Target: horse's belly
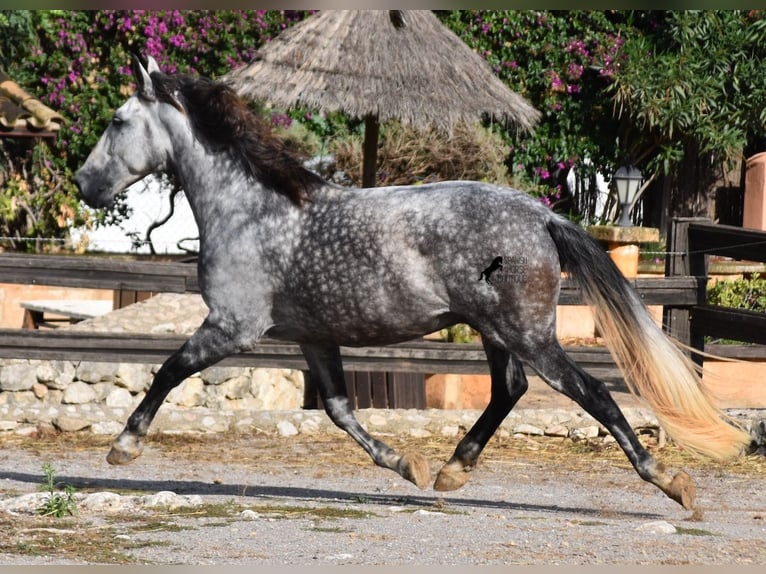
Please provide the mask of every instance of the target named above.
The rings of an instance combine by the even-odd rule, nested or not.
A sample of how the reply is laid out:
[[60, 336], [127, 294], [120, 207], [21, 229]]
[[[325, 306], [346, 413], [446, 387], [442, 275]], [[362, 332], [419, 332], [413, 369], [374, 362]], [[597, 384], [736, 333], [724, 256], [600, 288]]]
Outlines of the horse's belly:
[[377, 307], [370, 302], [363, 299], [348, 300], [333, 307], [316, 307], [310, 308], [292, 305], [275, 315], [274, 327], [268, 331], [267, 336], [309, 343], [324, 342], [347, 346], [381, 345], [404, 341], [435, 331], [455, 322], [458, 319], [442, 307], [432, 307], [425, 305], [388, 305]]

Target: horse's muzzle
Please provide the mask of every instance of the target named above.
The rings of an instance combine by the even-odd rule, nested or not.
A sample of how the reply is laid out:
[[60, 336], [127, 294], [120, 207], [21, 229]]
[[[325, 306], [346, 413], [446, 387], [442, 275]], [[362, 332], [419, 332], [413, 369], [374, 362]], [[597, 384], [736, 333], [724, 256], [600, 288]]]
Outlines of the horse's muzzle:
[[107, 194], [99, 193], [97, 189], [95, 194], [91, 187], [87, 185], [87, 180], [84, 176], [81, 170], [75, 174], [74, 181], [80, 196], [87, 205], [93, 208], [97, 208], [108, 207], [109, 201], [104, 199]]

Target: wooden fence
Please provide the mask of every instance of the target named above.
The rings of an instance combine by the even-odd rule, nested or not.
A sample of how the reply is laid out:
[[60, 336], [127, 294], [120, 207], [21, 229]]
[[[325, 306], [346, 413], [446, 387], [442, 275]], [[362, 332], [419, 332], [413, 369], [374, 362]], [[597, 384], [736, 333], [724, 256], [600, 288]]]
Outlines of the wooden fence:
[[[631, 280], [645, 304], [664, 306], [664, 321], [671, 334], [683, 342], [719, 355], [735, 358], [765, 357], [764, 348], [738, 345], [704, 345], [704, 336], [708, 335], [766, 344], [766, 315], [711, 306], [706, 303], [707, 255], [715, 254], [755, 261], [766, 261], [766, 233], [719, 225], [696, 219], [680, 219], [673, 223], [665, 277], [638, 278]], [[349, 390], [358, 407], [401, 407], [422, 408], [425, 404], [423, 374], [432, 373], [487, 374], [488, 368], [481, 345], [417, 340], [384, 347], [342, 348]], [[0, 254], [0, 282], [25, 284], [106, 289], [118, 292], [152, 292], [199, 293], [195, 264], [175, 262], [137, 261], [102, 257]], [[160, 363], [184, 342], [185, 337], [170, 335], [91, 333], [63, 329], [53, 330], [0, 329], [0, 358], [12, 358]], [[262, 341], [252, 351], [224, 359], [223, 365], [307, 369], [296, 344], [274, 341]], [[620, 374], [606, 349], [599, 347], [565, 347], [573, 359], [594, 376], [611, 381], [619, 380]], [[558, 304], [565, 305], [583, 304], [580, 292], [564, 279]], [[306, 407], [315, 406], [316, 396], [308, 383]]]
[[[711, 224], [709, 220], [698, 218], [678, 218], [674, 222], [668, 244], [670, 253], [666, 260], [666, 275], [669, 279], [676, 276], [695, 277], [698, 281], [696, 298], [698, 302], [687, 308], [671, 308], [665, 310], [663, 321], [670, 333], [683, 342], [696, 349], [705, 350], [705, 337], [726, 338], [766, 345], [766, 314], [711, 305], [707, 304], [708, 255], [718, 255], [740, 260], [766, 262], [766, 232], [732, 226]], [[766, 356], [762, 348], [736, 349], [741, 356]], [[726, 346], [716, 346], [715, 354], [726, 353]], [[702, 365], [703, 357], [693, 353], [694, 360]]]

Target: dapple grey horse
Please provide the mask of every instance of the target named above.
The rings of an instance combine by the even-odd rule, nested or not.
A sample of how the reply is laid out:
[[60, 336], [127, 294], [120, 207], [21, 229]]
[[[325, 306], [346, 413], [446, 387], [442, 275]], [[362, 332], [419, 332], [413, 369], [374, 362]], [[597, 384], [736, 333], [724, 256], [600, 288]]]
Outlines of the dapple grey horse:
[[522, 364], [529, 364], [551, 387], [573, 399], [610, 431], [640, 476], [689, 509], [694, 506], [695, 484], [684, 471], [671, 476], [642, 445], [602, 382], [580, 369], [563, 351], [556, 337], [556, 313], [562, 270], [572, 276], [594, 309], [597, 324], [631, 387], [650, 402], [669, 434], [686, 447], [719, 459], [737, 454], [750, 444], [750, 436], [715, 409], [702, 391], [692, 363], [652, 320], [637, 295], [602, 249], [584, 231], [523, 192], [479, 182], [455, 181], [416, 186], [352, 189], [333, 185], [306, 169], [286, 151], [227, 85], [204, 78], [165, 75], [150, 57], [146, 67], [134, 61], [137, 90], [118, 110], [74, 180], [90, 206], [108, 207], [117, 193], [152, 172], [172, 173], [187, 193], [200, 233], [199, 283], [210, 314], [185, 344], [164, 363], [107, 456], [110, 463], [124, 464], [141, 454], [141, 442], [168, 392], [190, 375], [230, 355], [249, 349], [265, 336], [299, 343], [330, 419], [358, 442], [378, 465], [391, 469], [422, 488], [432, 482], [428, 461], [420, 454], [402, 455], [369, 435], [355, 419], [345, 388], [339, 346], [383, 345], [408, 340], [460, 322], [479, 331], [491, 371], [491, 399], [486, 409], [439, 472], [433, 487], [439, 490], [457, 489], [467, 481], [484, 446], [528, 387]]

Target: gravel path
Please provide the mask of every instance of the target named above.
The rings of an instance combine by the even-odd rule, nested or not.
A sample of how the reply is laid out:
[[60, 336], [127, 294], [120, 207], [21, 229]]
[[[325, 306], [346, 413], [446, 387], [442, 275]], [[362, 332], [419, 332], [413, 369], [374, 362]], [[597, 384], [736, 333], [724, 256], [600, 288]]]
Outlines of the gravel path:
[[[142, 457], [129, 466], [111, 467], [103, 460], [108, 446], [92, 438], [2, 438], [0, 462], [0, 564], [91, 564], [95, 563], [317, 565], [356, 564], [470, 565], [475, 564], [762, 564], [766, 562], [766, 465], [762, 456], [723, 465], [701, 463], [667, 446], [659, 456], [673, 467], [682, 466], [695, 477], [701, 513], [694, 516], [639, 479], [614, 446], [599, 441], [575, 443], [568, 439], [518, 437], [492, 441], [472, 479], [462, 490], [444, 495], [430, 490], [421, 491], [389, 471], [375, 468], [347, 438], [339, 435], [311, 438], [262, 436], [168, 437], [153, 440]], [[77, 487], [80, 502], [90, 493], [112, 492], [112, 505], [81, 507], [74, 517], [42, 518], [22, 506], [23, 494], [38, 491], [46, 461], [54, 467], [58, 481]], [[396, 448], [417, 448], [429, 456], [435, 471], [454, 446], [454, 440], [393, 437], [386, 437]]]

